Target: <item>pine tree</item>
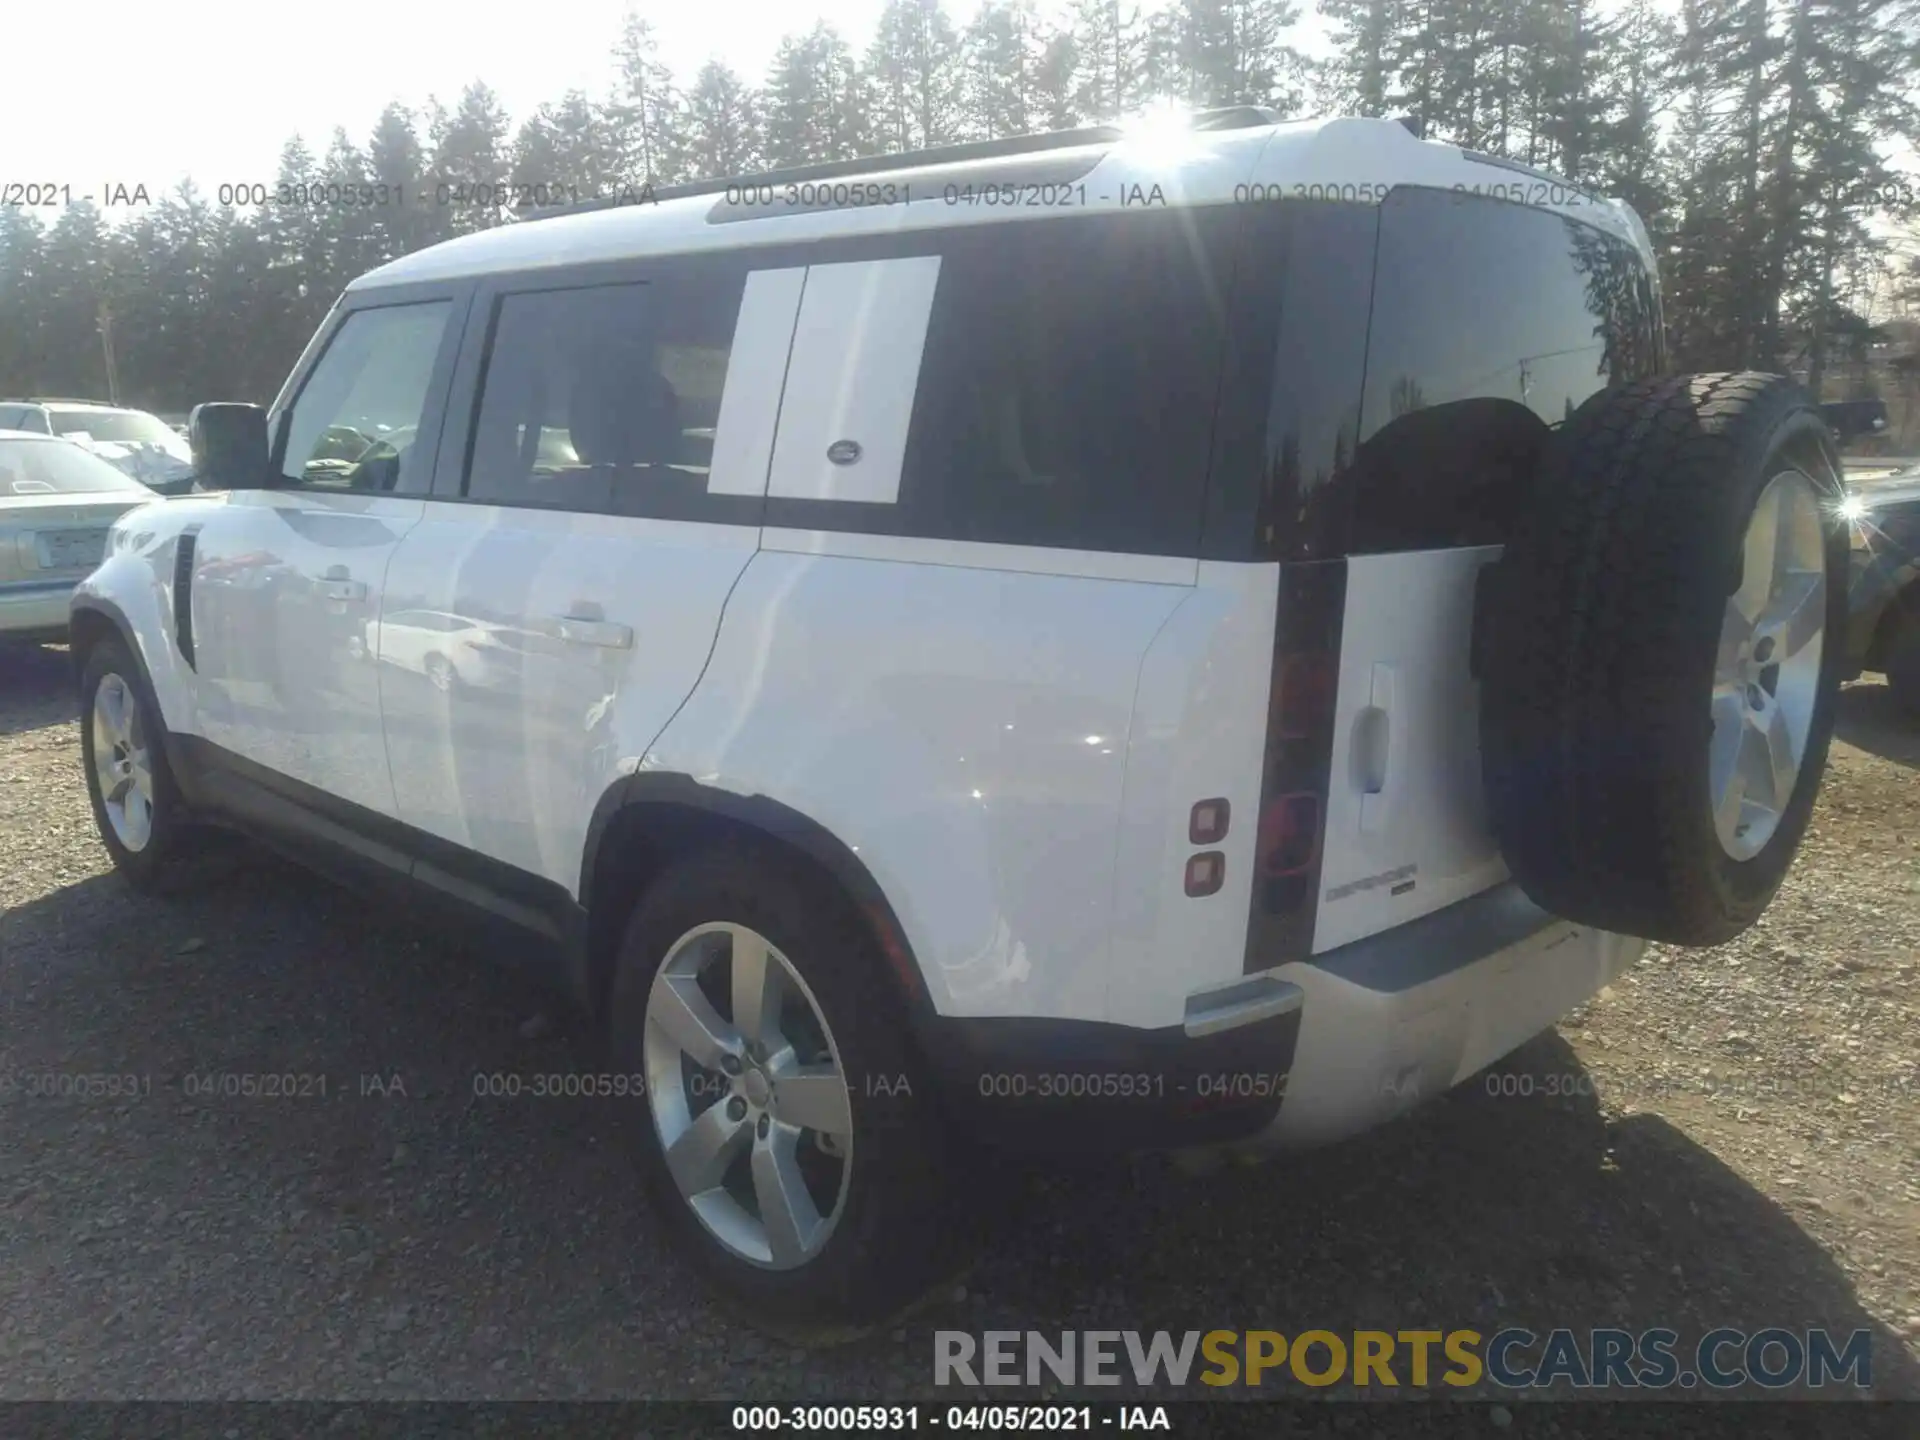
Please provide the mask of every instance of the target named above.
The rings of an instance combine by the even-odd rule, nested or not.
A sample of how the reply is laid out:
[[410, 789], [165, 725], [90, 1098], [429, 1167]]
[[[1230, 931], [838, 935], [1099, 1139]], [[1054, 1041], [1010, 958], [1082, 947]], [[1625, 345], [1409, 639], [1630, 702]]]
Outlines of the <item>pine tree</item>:
[[888, 0], [881, 13], [865, 66], [883, 144], [890, 150], [901, 151], [933, 147], [960, 138], [961, 43], [941, 0]]
[[493, 90], [477, 80], [464, 89], [459, 104], [450, 114], [436, 108], [431, 128], [434, 147], [431, 169], [434, 186], [433, 202], [443, 217], [441, 224], [454, 234], [492, 227], [505, 219], [504, 199], [509, 176], [508, 117]]
[[1333, 22], [1331, 29], [1335, 55], [1330, 68], [1330, 87], [1340, 108], [1360, 115], [1383, 116], [1388, 112], [1389, 81], [1394, 65], [1390, 48], [1399, 0], [1320, 0], [1319, 12]]
[[1076, 109], [1090, 122], [1108, 122], [1135, 113], [1146, 101], [1151, 19], [1134, 0], [1074, 0], [1074, 36], [1080, 65], [1075, 96]]
[[748, 173], [760, 167], [761, 144], [755, 96], [734, 70], [719, 61], [709, 61], [701, 70], [687, 98], [684, 111], [686, 164], [691, 178], [720, 178]]
[[831, 26], [821, 22], [804, 36], [785, 36], [778, 45], [763, 93], [763, 144], [768, 165], [782, 168], [852, 157], [867, 152], [873, 144], [862, 77], [848, 45]]
[[614, 51], [616, 70], [613, 92], [604, 110], [621, 158], [621, 182], [636, 189], [650, 183], [657, 186], [681, 179], [685, 160], [679, 142], [679, 97], [669, 68], [660, 60], [652, 24], [635, 9], [627, 9]]

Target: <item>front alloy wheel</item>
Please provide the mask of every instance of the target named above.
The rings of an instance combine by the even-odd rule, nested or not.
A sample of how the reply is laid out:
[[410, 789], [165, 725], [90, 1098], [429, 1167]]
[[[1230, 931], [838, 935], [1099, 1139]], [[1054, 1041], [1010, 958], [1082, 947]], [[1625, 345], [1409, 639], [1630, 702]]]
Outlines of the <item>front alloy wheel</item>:
[[130, 853], [143, 853], [152, 838], [155, 800], [152, 764], [140, 708], [127, 681], [117, 672], [107, 672], [95, 687], [91, 709], [92, 761], [103, 813], [119, 843]]

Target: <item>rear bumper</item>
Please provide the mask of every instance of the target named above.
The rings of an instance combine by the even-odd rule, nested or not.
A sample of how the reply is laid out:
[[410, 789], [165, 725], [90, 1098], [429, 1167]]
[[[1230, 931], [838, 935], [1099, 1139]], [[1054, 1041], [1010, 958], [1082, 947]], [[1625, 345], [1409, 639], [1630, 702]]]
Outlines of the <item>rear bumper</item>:
[[928, 1019], [918, 1027], [921, 1047], [956, 1117], [985, 1140], [1022, 1149], [1120, 1151], [1227, 1147], [1264, 1150], [1326, 1143], [1377, 1125], [1448, 1089], [1544, 1030], [1634, 962], [1645, 942], [1580, 927], [1547, 915], [1510, 882], [1416, 922], [1189, 1000], [1186, 1024], [1159, 1030], [1050, 1019]]
[[37, 583], [0, 586], [0, 634], [12, 638], [60, 638], [68, 633], [70, 601], [77, 582], [71, 579]]

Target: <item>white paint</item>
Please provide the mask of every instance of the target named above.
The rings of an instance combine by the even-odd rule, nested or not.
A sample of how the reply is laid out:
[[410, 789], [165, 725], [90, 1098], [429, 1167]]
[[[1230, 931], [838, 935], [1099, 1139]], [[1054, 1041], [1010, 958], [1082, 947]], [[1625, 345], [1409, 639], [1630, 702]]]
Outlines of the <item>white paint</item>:
[[806, 273], [805, 266], [754, 272], [748, 275], [731, 345], [727, 371], [717, 420], [708, 485], [709, 493], [760, 496], [766, 491], [790, 349]]
[[[1481, 566], [1499, 556], [1498, 546], [1350, 558], [1319, 903], [1313, 946], [1316, 953], [1405, 923], [1498, 883], [1508, 874], [1487, 823], [1479, 760], [1478, 689], [1469, 669], [1475, 579]], [[1387, 764], [1382, 791], [1371, 795], [1356, 744], [1378, 720], [1364, 716], [1369, 709], [1384, 712]], [[1396, 880], [1374, 883], [1411, 866], [1412, 887], [1395, 896]]]
[[[939, 256], [810, 266], [793, 339], [768, 491], [769, 496], [892, 504], [897, 498], [930, 311], [940, 269]], [[829, 459], [829, 447], [848, 442], [858, 446], [858, 458], [844, 465]]]

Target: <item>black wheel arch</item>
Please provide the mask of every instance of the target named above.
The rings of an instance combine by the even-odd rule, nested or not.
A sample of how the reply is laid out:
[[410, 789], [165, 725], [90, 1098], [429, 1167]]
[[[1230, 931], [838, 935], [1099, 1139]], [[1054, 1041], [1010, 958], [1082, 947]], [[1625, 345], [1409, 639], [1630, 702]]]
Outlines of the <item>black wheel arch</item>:
[[870, 931], [912, 1017], [933, 1014], [932, 999], [894, 908], [865, 862], [829, 828], [794, 808], [763, 794], [743, 795], [704, 784], [681, 772], [644, 772], [621, 777], [603, 793], [590, 820], [584, 847], [578, 895], [586, 920], [584, 985], [594, 1013], [605, 1014], [620, 935], [632, 906], [653, 875], [696, 850], [730, 840], [766, 845], [810, 870], [857, 911]]

